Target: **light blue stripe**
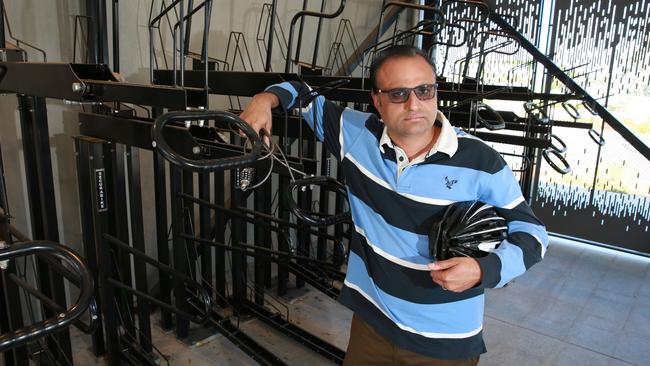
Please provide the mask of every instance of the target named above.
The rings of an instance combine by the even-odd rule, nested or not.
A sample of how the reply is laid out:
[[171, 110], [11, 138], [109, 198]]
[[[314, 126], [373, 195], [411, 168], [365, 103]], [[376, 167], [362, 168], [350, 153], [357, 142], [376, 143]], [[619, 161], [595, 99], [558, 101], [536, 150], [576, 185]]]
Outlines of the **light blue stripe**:
[[[368, 113], [361, 112], [350, 108], [345, 108], [342, 115], [343, 117], [343, 123], [342, 130], [344, 142], [343, 150], [343, 154], [347, 154], [350, 148], [353, 144], [362, 145], [365, 150], [378, 150], [378, 141], [375, 137], [366, 127], [366, 123], [372, 115]], [[376, 155], [380, 158], [379, 154], [374, 154]]]
[[405, 170], [400, 177], [400, 186], [408, 185], [410, 194], [423, 197], [454, 201], [466, 201], [475, 200], [479, 195], [481, 188], [481, 183], [489, 180], [490, 174], [482, 171], [470, 168], [432, 164], [420, 164], [409, 167]]
[[390, 225], [385, 220], [362, 201], [353, 195], [349, 193], [349, 200], [354, 223], [364, 230], [367, 240], [373, 245], [385, 252], [393, 256], [413, 263], [422, 264], [429, 264], [431, 260], [428, 256], [428, 248], [429, 244], [428, 237], [424, 235], [419, 235]]
[[419, 332], [444, 333], [463, 333], [475, 331], [482, 325], [484, 302], [484, 294], [472, 298], [450, 303], [436, 304], [420, 304], [412, 303], [385, 293], [375, 285], [368, 275], [365, 265], [361, 258], [350, 252], [346, 281], [357, 286], [374, 301], [375, 305], [394, 322], [414, 329]]
[[[302, 115], [304, 119], [310, 127], [314, 132], [318, 140], [323, 141], [324, 139], [323, 115], [325, 98], [322, 96], [318, 96], [309, 104], [307, 108], [301, 109], [303, 110]], [[314, 121], [314, 114], [316, 117], [316, 121]]]
[[518, 183], [509, 167], [506, 164], [500, 171], [495, 173], [488, 179], [485, 182], [488, 188], [483, 195], [479, 197], [480, 200], [496, 207], [503, 207], [508, 205], [522, 196], [521, 189]]
[[431, 164], [417, 164], [409, 167], [400, 175], [399, 182], [396, 182], [396, 164], [391, 161], [384, 161], [376, 147], [357, 144], [348, 154], [371, 174], [383, 181], [394, 190], [425, 198], [432, 198], [441, 200], [464, 201], [475, 200], [481, 192], [483, 182], [490, 182], [491, 174], [470, 168]]
[[504, 240], [496, 250], [495, 253], [500, 259], [502, 266], [500, 276], [500, 282], [496, 285], [496, 289], [502, 287], [514, 278], [524, 273], [526, 270], [523, 259], [523, 253], [520, 247], [511, 243], [506, 240]]

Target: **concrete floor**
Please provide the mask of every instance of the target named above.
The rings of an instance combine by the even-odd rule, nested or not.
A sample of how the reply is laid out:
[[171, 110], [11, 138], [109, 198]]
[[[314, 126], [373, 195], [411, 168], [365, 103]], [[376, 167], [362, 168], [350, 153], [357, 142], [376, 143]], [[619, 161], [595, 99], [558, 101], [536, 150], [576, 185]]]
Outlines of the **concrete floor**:
[[[502, 289], [488, 290], [487, 295], [484, 330], [488, 353], [481, 357], [480, 365], [518, 366], [559, 365], [575, 366], [614, 365], [650, 366], [650, 259], [602, 249], [573, 244], [563, 239], [553, 238], [545, 259], [525, 274]], [[351, 313], [334, 301], [315, 291], [303, 291], [287, 302], [290, 320], [342, 349], [346, 347]], [[257, 363], [219, 334], [200, 346], [188, 346], [173, 336], [154, 328], [154, 344], [168, 357], [170, 365], [256, 365]], [[272, 351], [290, 365], [331, 365], [332, 363], [270, 329], [258, 320], [253, 319], [241, 323], [241, 329]], [[86, 353], [88, 343], [87, 336], [79, 336], [75, 341], [78, 346], [76, 364], [83, 365], [102, 364], [102, 360], [95, 360]]]

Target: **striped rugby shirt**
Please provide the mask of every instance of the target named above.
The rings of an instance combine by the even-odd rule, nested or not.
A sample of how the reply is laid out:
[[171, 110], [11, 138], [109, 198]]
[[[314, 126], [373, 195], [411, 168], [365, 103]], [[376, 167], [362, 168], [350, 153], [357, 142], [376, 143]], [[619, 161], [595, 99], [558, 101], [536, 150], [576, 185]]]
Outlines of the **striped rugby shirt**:
[[[414, 164], [399, 164], [394, 147], [385, 136], [384, 125], [376, 115], [345, 108], [318, 96], [310, 104], [302, 106], [302, 115], [317, 137], [339, 161], [344, 172], [354, 225], [346, 278], [339, 299], [379, 333], [399, 347], [440, 359], [462, 359], [478, 355], [486, 351], [482, 336], [485, 288], [501, 287], [542, 259], [548, 242], [545, 227], [535, 216], [523, 197], [518, 182], [500, 154], [479, 139], [454, 127], [438, 112], [438, 122], [442, 127], [440, 137], [432, 150], [421, 161]], [[499, 214], [507, 220], [508, 235], [495, 252], [478, 259], [483, 275], [480, 285], [459, 293], [444, 290], [430, 279], [427, 233], [432, 223], [452, 202], [478, 200], [494, 206]], [[310, 90], [306, 84], [292, 81], [271, 86], [266, 90], [277, 96], [284, 110], [295, 108]]]

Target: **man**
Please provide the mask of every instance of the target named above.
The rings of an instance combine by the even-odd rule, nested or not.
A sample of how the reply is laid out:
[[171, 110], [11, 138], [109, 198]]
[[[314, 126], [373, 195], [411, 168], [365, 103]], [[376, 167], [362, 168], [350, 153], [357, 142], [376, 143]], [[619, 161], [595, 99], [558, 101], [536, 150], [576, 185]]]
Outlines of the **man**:
[[[546, 231], [524, 200], [515, 177], [499, 154], [478, 139], [452, 127], [437, 107], [436, 78], [433, 64], [422, 50], [408, 46], [394, 46], [379, 54], [371, 66], [372, 100], [381, 117], [339, 106], [319, 97], [303, 107], [303, 116], [317, 136], [338, 159], [345, 174], [354, 227], [346, 279], [339, 300], [354, 311], [345, 365], [385, 364], [424, 365], [476, 365], [480, 354], [485, 352], [482, 333], [485, 288], [502, 286], [540, 260], [548, 242]], [[453, 258], [430, 263], [427, 233], [432, 223], [452, 202], [478, 200], [494, 206], [508, 222], [508, 236], [494, 252], [482, 258]], [[271, 130], [271, 108], [294, 109], [309, 90], [303, 83], [291, 82], [274, 85], [256, 96], [240, 116], [257, 131], [261, 129]]]

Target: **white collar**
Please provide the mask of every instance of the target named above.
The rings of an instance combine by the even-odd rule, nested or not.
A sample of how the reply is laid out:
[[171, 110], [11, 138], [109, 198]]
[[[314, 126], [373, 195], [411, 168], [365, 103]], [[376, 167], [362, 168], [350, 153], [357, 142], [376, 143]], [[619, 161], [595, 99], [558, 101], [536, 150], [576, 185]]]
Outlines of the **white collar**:
[[[424, 155], [425, 158], [434, 154], [439, 151], [445, 153], [450, 157], [454, 155], [458, 148], [458, 141], [456, 133], [450, 123], [441, 111], [437, 111], [436, 119], [441, 125], [441, 130], [437, 140], [428, 152]], [[395, 146], [389, 136], [385, 125], [379, 143], [379, 147], [382, 153], [385, 153], [384, 148], [384, 144], [391, 148], [395, 149]]]

